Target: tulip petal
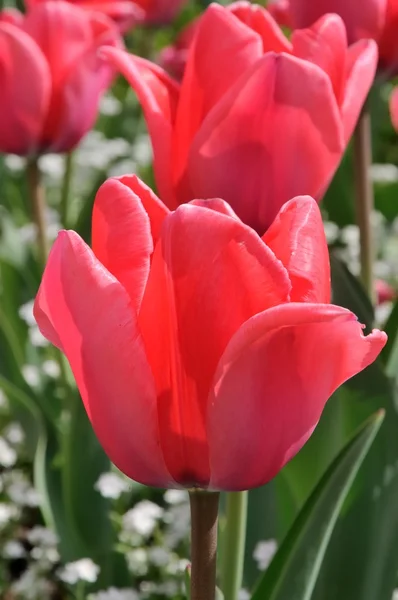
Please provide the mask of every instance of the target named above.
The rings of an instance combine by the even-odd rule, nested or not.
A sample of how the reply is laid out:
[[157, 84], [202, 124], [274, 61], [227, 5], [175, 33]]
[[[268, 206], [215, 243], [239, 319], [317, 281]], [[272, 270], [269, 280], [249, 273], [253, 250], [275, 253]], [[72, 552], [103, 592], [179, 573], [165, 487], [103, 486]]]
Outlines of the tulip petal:
[[340, 107], [344, 97], [344, 92], [346, 72], [347, 39], [345, 27], [341, 18], [335, 14], [327, 14], [321, 18], [310, 28], [295, 31], [292, 36], [293, 54], [298, 57], [316, 64], [328, 74], [331, 80], [337, 103]]
[[154, 246], [151, 228], [151, 218], [158, 236], [163, 219], [168, 211], [156, 197], [150, 189], [135, 176], [109, 179], [99, 188], [94, 205], [92, 232], [92, 249], [99, 260], [116, 278], [125, 288], [129, 294], [133, 305], [138, 313], [149, 273], [150, 261]]
[[292, 286], [290, 297], [292, 302], [311, 302], [330, 303], [330, 271], [329, 254], [320, 211], [316, 201], [307, 196], [292, 199], [284, 205], [274, 221], [263, 237], [264, 242], [269, 246], [276, 256], [285, 266], [289, 274]]
[[308, 439], [316, 426], [326, 402], [338, 386], [373, 362], [385, 344], [388, 336], [376, 330], [366, 337], [354, 315], [345, 309], [331, 305], [292, 303], [276, 307], [254, 317], [241, 328], [230, 342], [219, 364], [214, 381], [214, 391], [210, 398], [208, 417], [208, 432], [211, 472], [210, 489], [237, 490], [248, 489], [265, 484], [296, 454]]
[[16, 26], [22, 26], [24, 21], [24, 15], [17, 9], [12, 7], [8, 7], [0, 10], [0, 22], [7, 22]]
[[393, 127], [398, 133], [398, 87], [395, 87], [392, 92], [390, 98], [389, 103], [390, 115]]
[[124, 75], [135, 91], [142, 106], [150, 135], [154, 154], [154, 167], [157, 184], [162, 199], [169, 208], [175, 208], [177, 204], [172, 185], [171, 174], [172, 170], [171, 163], [172, 133], [179, 93], [179, 85], [173, 80], [159, 67], [144, 59], [130, 55], [123, 51], [110, 48], [103, 48], [100, 55], [105, 58], [119, 71]]
[[213, 210], [217, 211], [225, 215], [233, 218], [239, 221], [241, 220], [239, 218], [228, 203], [221, 199], [217, 198], [207, 199], [205, 200], [197, 199], [190, 202], [191, 205], [199, 206]]
[[267, 53], [224, 97], [207, 117], [192, 144], [188, 168], [191, 184], [198, 197], [220, 197], [227, 201], [242, 220], [261, 233], [270, 225], [283, 204], [291, 198], [306, 192], [319, 200], [344, 150], [344, 145], [340, 117], [329, 77], [315, 65], [286, 54]]
[[341, 108], [341, 112], [344, 129], [345, 139], [349, 140], [356, 124], [362, 108], [373, 82], [376, 71], [378, 54], [377, 45], [373, 40], [361, 40], [349, 48], [348, 52], [346, 72], [346, 85], [344, 99]]
[[231, 4], [227, 7], [236, 17], [254, 31], [260, 35], [263, 43], [263, 53], [270, 51], [279, 52], [286, 52], [290, 53], [293, 47], [280, 28], [270, 12], [259, 5], [251, 3], [245, 0], [241, 0]]
[[216, 4], [211, 4], [199, 21], [189, 52], [180, 94], [175, 126], [173, 150], [173, 182], [178, 191], [179, 202], [193, 200], [193, 195], [184, 178], [191, 141], [209, 111], [241, 76], [250, 67], [262, 56], [262, 40], [258, 34], [246, 26], [228, 10]]
[[[45, 58], [35, 42], [24, 32], [18, 27], [6, 22], [0, 22], [0, 147], [2, 152], [26, 155], [35, 151], [38, 145], [44, 122], [48, 111], [51, 89], [50, 75]], [[29, 77], [20, 76], [24, 72], [29, 72]]]
[[188, 486], [194, 483], [208, 485], [209, 475], [205, 422], [209, 389], [217, 364], [231, 337], [250, 316], [268, 307], [289, 300], [290, 282], [283, 266], [255, 233], [239, 221], [216, 210], [210, 210], [194, 204], [181, 205], [164, 220], [161, 238], [154, 252], [151, 269], [139, 317], [139, 326], [155, 379], [159, 401], [159, 424], [162, 449], [168, 469], [176, 481]]
[[61, 232], [51, 252], [35, 304], [35, 317], [42, 332], [52, 341], [58, 341], [68, 359], [79, 388], [88, 415], [99, 440], [112, 461], [128, 476], [147, 485], [167, 486], [173, 483], [163, 461], [159, 447], [155, 388], [128, 294], [115, 278], [101, 265], [87, 245], [73, 232]]

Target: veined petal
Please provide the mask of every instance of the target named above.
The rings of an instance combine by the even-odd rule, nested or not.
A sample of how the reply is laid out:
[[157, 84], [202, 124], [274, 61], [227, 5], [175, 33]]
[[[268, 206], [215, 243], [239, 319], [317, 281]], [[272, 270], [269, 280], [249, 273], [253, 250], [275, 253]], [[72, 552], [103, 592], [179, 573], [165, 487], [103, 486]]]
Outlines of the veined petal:
[[159, 447], [156, 400], [154, 381], [137, 327], [135, 313], [131, 306], [128, 294], [119, 282], [101, 265], [87, 245], [73, 232], [61, 232], [51, 252], [35, 304], [35, 317], [43, 334], [62, 348], [71, 366], [88, 415], [98, 438], [111, 460], [129, 477], [145, 484], [162, 487], [174, 484], [165, 466]]
[[365, 337], [354, 315], [345, 309], [332, 305], [289, 303], [271, 309], [247, 321], [232, 339], [219, 363], [209, 404], [207, 427], [209, 443], [211, 478], [210, 489], [243, 490], [263, 485], [274, 477], [279, 471], [302, 447], [316, 427], [326, 402], [338, 386], [373, 362], [385, 344], [388, 336], [377, 330]]
[[169, 208], [175, 208], [177, 204], [171, 178], [172, 166], [172, 134], [177, 103], [179, 96], [179, 85], [173, 80], [159, 67], [144, 59], [130, 55], [123, 51], [111, 48], [103, 48], [100, 55], [105, 58], [119, 71], [124, 75], [136, 93], [142, 106], [150, 135], [154, 154], [154, 167], [157, 184], [162, 199]]
[[331, 294], [330, 285], [330, 266], [328, 249], [320, 210], [315, 200], [308, 196], [304, 196], [295, 198], [284, 204], [274, 221], [263, 237], [264, 242], [269, 246], [276, 256], [285, 266], [292, 282], [291, 301], [296, 302], [312, 302], [329, 303]]
[[249, 317], [267, 307], [289, 300], [290, 283], [286, 270], [256, 234], [237, 219], [218, 211], [191, 204], [181, 206], [165, 219], [161, 236], [154, 253], [149, 277], [139, 316], [139, 325], [157, 386], [159, 421], [161, 444], [167, 466], [174, 479], [184, 485], [200, 484], [206, 486], [209, 479], [209, 472], [205, 426], [208, 394], [216, 366], [231, 337]]

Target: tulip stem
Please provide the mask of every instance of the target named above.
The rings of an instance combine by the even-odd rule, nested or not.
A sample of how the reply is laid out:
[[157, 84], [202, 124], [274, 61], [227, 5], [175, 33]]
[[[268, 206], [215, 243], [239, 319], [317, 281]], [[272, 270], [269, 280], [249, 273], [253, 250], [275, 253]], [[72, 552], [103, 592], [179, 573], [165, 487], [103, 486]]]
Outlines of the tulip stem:
[[68, 214], [70, 194], [71, 186], [71, 182], [73, 170], [73, 155], [71, 151], [65, 155], [65, 169], [62, 186], [61, 195], [60, 211], [61, 217], [61, 222], [66, 229], [68, 226], [68, 220], [69, 214]]
[[372, 162], [371, 121], [369, 111], [365, 105], [362, 111], [355, 129], [354, 138], [354, 166], [356, 195], [355, 193], [356, 214], [357, 224], [359, 228], [360, 238], [360, 256], [361, 278], [363, 284], [371, 300], [374, 300], [373, 264], [374, 260], [374, 253], [372, 235], [371, 219], [374, 205], [374, 198], [372, 182], [370, 176], [370, 169]]
[[217, 527], [218, 515], [219, 493], [207, 492], [200, 490], [192, 490], [189, 492], [191, 513], [191, 600], [215, 600], [216, 580]]
[[37, 230], [37, 236], [39, 257], [43, 268], [47, 260], [48, 250], [48, 245], [45, 210], [46, 209], [45, 192], [41, 182], [41, 175], [37, 159], [35, 158], [28, 162], [27, 167], [27, 178], [33, 217]]
[[223, 532], [222, 545], [221, 582], [221, 587], [225, 600], [237, 600], [239, 592], [242, 586], [246, 537], [247, 510], [248, 502], [248, 491], [243, 492], [232, 492], [227, 494], [225, 521], [225, 528]]

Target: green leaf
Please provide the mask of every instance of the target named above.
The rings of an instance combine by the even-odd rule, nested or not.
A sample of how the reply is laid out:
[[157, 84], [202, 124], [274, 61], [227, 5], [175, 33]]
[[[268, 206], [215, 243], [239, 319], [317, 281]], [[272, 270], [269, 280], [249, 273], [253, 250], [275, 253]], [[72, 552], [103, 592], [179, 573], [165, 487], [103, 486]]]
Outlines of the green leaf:
[[333, 529], [344, 501], [359, 469], [380, 427], [384, 417], [384, 412], [379, 411], [364, 424], [333, 462], [304, 506], [265, 574], [261, 579], [253, 595], [251, 600], [310, 600]]

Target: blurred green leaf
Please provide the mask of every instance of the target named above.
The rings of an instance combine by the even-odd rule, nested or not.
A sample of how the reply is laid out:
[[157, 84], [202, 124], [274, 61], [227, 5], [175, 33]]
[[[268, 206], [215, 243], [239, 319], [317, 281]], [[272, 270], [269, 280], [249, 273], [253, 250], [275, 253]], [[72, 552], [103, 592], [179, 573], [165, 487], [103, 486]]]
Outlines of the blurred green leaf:
[[251, 600], [310, 600], [334, 526], [336, 522], [344, 500], [357, 473], [379, 429], [385, 413], [379, 412], [366, 422], [336, 458], [301, 511], [293, 526], [255, 590]]

